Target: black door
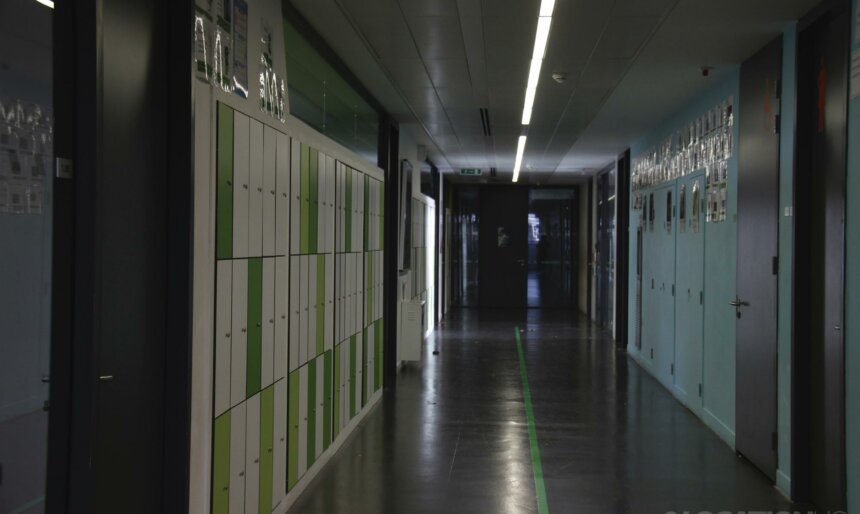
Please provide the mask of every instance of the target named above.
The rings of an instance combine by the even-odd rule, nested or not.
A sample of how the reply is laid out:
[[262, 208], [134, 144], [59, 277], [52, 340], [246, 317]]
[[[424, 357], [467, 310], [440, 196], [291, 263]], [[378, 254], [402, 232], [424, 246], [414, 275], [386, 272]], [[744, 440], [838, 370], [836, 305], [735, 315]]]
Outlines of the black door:
[[481, 190], [479, 238], [479, 291], [480, 307], [525, 307], [527, 298], [527, 283], [528, 189], [524, 187], [488, 187]]
[[795, 179], [796, 214], [795, 323], [795, 346], [796, 380], [794, 385], [795, 449], [793, 453], [795, 496], [801, 500], [809, 500], [820, 509], [843, 510], [846, 502], [845, 476], [844, 353], [843, 323], [844, 307], [844, 230], [846, 162], [847, 64], [849, 13], [844, 6], [821, 17], [800, 34], [799, 45], [798, 120], [797, 167]]
[[776, 434], [777, 372], [777, 270], [775, 266], [778, 253], [778, 224], [779, 136], [777, 131], [779, 110], [778, 85], [781, 76], [782, 42], [781, 36], [742, 65], [739, 120], [738, 253], [737, 297], [733, 302], [737, 309], [736, 398], [736, 449], [774, 481], [776, 470], [776, 454], [774, 440]]

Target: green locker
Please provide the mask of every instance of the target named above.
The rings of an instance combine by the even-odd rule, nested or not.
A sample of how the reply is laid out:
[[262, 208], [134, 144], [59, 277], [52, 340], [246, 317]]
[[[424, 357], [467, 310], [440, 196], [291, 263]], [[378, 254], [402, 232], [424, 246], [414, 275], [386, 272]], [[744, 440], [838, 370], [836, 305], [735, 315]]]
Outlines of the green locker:
[[215, 419], [214, 430], [213, 471], [212, 494], [212, 514], [228, 514], [229, 510], [230, 461], [230, 440], [231, 414], [229, 411]]
[[328, 449], [332, 440], [332, 412], [333, 408], [332, 387], [332, 377], [333, 367], [332, 369], [333, 360], [332, 351], [326, 351], [324, 358], [324, 396], [325, 400], [323, 422], [323, 451]]
[[308, 253], [312, 254], [316, 254], [318, 250], [319, 237], [318, 228], [319, 198], [319, 188], [318, 184], [319, 176], [319, 152], [311, 147], [309, 153], [308, 198], [309, 198], [308, 225]]
[[317, 360], [311, 360], [307, 365], [308, 372], [307, 387], [307, 403], [308, 407], [307, 420], [307, 441], [306, 446], [307, 464], [306, 469], [309, 469], [315, 461], [316, 435], [317, 399], [316, 400], [317, 366]]
[[375, 336], [376, 344], [376, 356], [375, 361], [377, 364], [375, 368], [375, 374], [376, 378], [375, 383], [375, 389], [378, 390], [382, 387], [383, 381], [382, 382], [383, 374], [383, 319], [381, 319], [376, 322]]
[[262, 359], [262, 302], [263, 298], [262, 287], [263, 264], [260, 258], [248, 259], [248, 324], [246, 397], [249, 398], [258, 393], [261, 389]]
[[274, 445], [274, 386], [271, 386], [261, 392], [260, 419], [260, 441], [259, 490], [259, 514], [271, 514], [272, 508]]
[[341, 358], [341, 349], [340, 345], [336, 345], [334, 351], [334, 368], [333, 372], [334, 378], [333, 401], [333, 425], [332, 440], [336, 439], [340, 431], [341, 393], [341, 371], [342, 367]]
[[355, 334], [349, 338], [349, 390], [350, 394], [349, 403], [349, 416], [351, 420], [357, 414], [357, 407], [356, 396], [357, 392], [356, 388], [357, 384], [357, 364], [356, 360], [357, 356], [357, 340]]
[[351, 168], [346, 168], [345, 179], [345, 215], [345, 221], [344, 225], [345, 233], [345, 252], [352, 252], [352, 228], [353, 224], [352, 219], [352, 182], [353, 174]]
[[217, 145], [216, 214], [216, 259], [232, 259], [233, 240], [233, 110], [222, 103], [218, 103]]
[[300, 375], [300, 370], [298, 369], [289, 374], [289, 383], [288, 394], [289, 398], [288, 409], [288, 464], [287, 471], [288, 489], [292, 489], [298, 481], [299, 475], [298, 457], [299, 453], [298, 449], [300, 421], [299, 411]]

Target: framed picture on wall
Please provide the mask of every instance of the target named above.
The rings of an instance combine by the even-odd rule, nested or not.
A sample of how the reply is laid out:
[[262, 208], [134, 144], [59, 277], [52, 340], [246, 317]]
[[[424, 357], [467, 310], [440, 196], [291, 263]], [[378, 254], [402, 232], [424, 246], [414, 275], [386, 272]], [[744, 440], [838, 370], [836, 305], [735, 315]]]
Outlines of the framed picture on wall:
[[401, 271], [411, 269], [412, 245], [412, 180], [413, 168], [409, 160], [403, 159], [400, 165], [400, 190], [399, 203], [400, 207], [399, 232], [398, 259], [398, 267]]

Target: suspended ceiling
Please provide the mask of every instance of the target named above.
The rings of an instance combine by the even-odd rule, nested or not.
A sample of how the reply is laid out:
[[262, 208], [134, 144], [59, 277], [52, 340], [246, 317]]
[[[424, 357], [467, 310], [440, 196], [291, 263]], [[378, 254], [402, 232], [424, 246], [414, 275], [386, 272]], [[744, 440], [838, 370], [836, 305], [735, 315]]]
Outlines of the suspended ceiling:
[[[633, 141], [781, 33], [791, 20], [796, 20], [819, 2], [810, 0], [557, 0], [547, 53], [535, 103], [523, 165], [522, 182], [551, 184], [575, 182], [606, 166]], [[429, 156], [442, 171], [481, 167], [485, 181], [490, 168], [497, 168], [499, 181], [510, 181], [518, 136], [524, 131], [520, 123], [540, 0], [291, 0], [298, 9], [402, 127], [400, 131], [427, 148]], [[481, 108], [489, 111], [489, 135], [482, 121]], [[561, 85], [550, 77], [555, 72], [564, 73], [567, 79]], [[700, 75], [702, 65], [715, 68], [707, 79]]]

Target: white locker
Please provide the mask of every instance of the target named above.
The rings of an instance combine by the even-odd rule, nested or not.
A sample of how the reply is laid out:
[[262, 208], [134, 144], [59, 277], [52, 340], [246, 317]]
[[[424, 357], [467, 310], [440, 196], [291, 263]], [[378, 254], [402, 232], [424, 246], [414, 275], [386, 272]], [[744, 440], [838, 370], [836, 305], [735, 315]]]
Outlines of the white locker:
[[336, 303], [335, 314], [337, 319], [335, 324], [336, 334], [336, 342], [339, 343], [343, 340], [344, 326], [343, 289], [343, 270], [344, 254], [336, 254]]
[[286, 376], [289, 350], [288, 345], [289, 338], [288, 334], [289, 304], [289, 267], [287, 257], [276, 257], [275, 262], [275, 318], [274, 341], [274, 382]]
[[231, 405], [235, 406], [246, 399], [246, 387], [247, 335], [248, 295], [248, 262], [244, 260], [233, 260], [232, 321], [231, 376]]
[[276, 210], [277, 196], [277, 149], [278, 135], [277, 130], [265, 125], [264, 132], [263, 183], [263, 256], [272, 256], [276, 255], [276, 230], [277, 214]]
[[363, 302], [364, 298], [363, 293], [364, 288], [363, 281], [363, 254], [355, 254], [354, 265], [355, 302], [354, 306], [355, 312], [355, 320], [354, 333], [360, 332], [363, 327]]
[[309, 359], [308, 347], [309, 327], [309, 293], [308, 288], [309, 258], [306, 254], [301, 257], [301, 270], [299, 276], [300, 300], [299, 341], [299, 365], [304, 365]]
[[242, 402], [231, 410], [230, 455], [229, 514], [245, 514], [245, 472], [246, 460], [245, 456], [246, 442], [246, 403]]
[[263, 255], [262, 235], [263, 231], [263, 189], [264, 185], [263, 160], [263, 124], [255, 120], [251, 120], [249, 137], [250, 159], [250, 190], [249, 213], [249, 256], [258, 257]]
[[323, 435], [325, 402], [325, 391], [324, 387], [325, 383], [325, 357], [323, 353], [316, 360], [316, 383], [312, 385], [316, 388], [315, 400], [317, 405], [315, 411], [316, 416], [315, 423], [315, 446], [314, 451], [315, 461], [321, 455], [324, 445]]
[[300, 348], [301, 344], [300, 335], [300, 322], [301, 304], [300, 297], [301, 269], [300, 267], [301, 257], [295, 256], [290, 257], [290, 281], [289, 285], [290, 293], [290, 298], [289, 302], [290, 310], [289, 337], [289, 372], [296, 370], [300, 364]]
[[341, 377], [340, 385], [341, 384], [339, 412], [340, 426], [339, 428], [342, 429], [346, 426], [350, 418], [350, 399], [349, 395], [350, 387], [349, 380], [350, 376], [349, 351], [349, 342], [345, 342], [338, 347], [337, 351], [340, 351], [340, 368], [339, 372]]
[[231, 401], [230, 385], [232, 306], [232, 261], [228, 260], [217, 261], [216, 280], [216, 317], [215, 340], [215, 375], [214, 379], [215, 403], [215, 410], [214, 417], [218, 417], [230, 409]]
[[276, 189], [277, 193], [276, 206], [276, 255], [289, 255], [289, 239], [290, 229], [289, 225], [290, 209], [290, 139], [285, 134], [278, 132], [277, 137], [276, 160]]
[[287, 378], [275, 383], [274, 396], [274, 413], [273, 436], [274, 449], [273, 462], [273, 469], [272, 508], [276, 508], [286, 495], [287, 461], [288, 446], [287, 441], [287, 403], [288, 399], [287, 392]]
[[362, 387], [364, 375], [363, 370], [363, 331], [359, 331], [356, 336], [356, 383], [355, 392], [356, 412], [360, 411], [363, 406], [362, 403]]
[[345, 323], [344, 339], [348, 337], [352, 334], [353, 321], [352, 296], [352, 254], [345, 254], [344, 265], [344, 279], [345, 283], [344, 300], [344, 308], [345, 314], [344, 325]]
[[307, 470], [308, 414], [310, 410], [308, 403], [308, 383], [309, 377], [308, 370], [308, 366], [303, 366], [299, 371], [299, 424], [298, 451], [298, 477], [302, 477]]
[[326, 351], [331, 350], [333, 346], [334, 334], [334, 320], [333, 316], [334, 310], [334, 283], [335, 279], [334, 274], [334, 254], [327, 254], [325, 257], [326, 270], [325, 275], [325, 290], [326, 294], [325, 303], [324, 342]]
[[234, 195], [233, 202], [233, 258], [245, 258], [249, 256], [248, 234], [249, 222], [250, 158], [249, 135], [249, 117], [234, 111], [234, 149], [233, 188]]
[[341, 163], [339, 166], [337, 191], [338, 219], [337, 228], [338, 226], [338, 251], [343, 252], [346, 250], [345, 245], [345, 235], [347, 228], [345, 224], [346, 217], [345, 216], [345, 196], [346, 192], [345, 181], [345, 168]]
[[335, 232], [334, 234], [335, 222], [334, 206], [335, 200], [335, 167], [336, 161], [331, 157], [327, 157], [326, 176], [325, 175], [326, 185], [326, 204], [327, 202], [326, 217], [328, 230], [326, 239], [325, 252], [330, 253], [334, 252], [334, 244]]
[[262, 317], [261, 368], [261, 386], [263, 390], [274, 382], [275, 349], [275, 258], [264, 258], [262, 264], [262, 296]]
[[260, 394], [258, 393], [247, 400], [247, 410], [245, 464], [246, 481], [245, 492], [245, 513], [257, 513], [259, 510], [259, 493], [260, 429]]
[[375, 354], [373, 344], [375, 340], [374, 334], [375, 330], [375, 325], [369, 325], [365, 333], [366, 339], [366, 359], [367, 365], [364, 378], [365, 380], [365, 387], [367, 394], [367, 398], [369, 399], [373, 393], [375, 360], [374, 358]]
[[308, 289], [308, 333], [306, 341], [307, 349], [307, 359], [310, 360], [317, 356], [317, 315], [318, 311], [317, 292], [318, 255], [310, 255], [308, 258], [308, 273], [307, 277]]
[[291, 167], [290, 171], [291, 181], [290, 198], [291, 202], [290, 217], [290, 253], [295, 255], [300, 253], [301, 209], [301, 145], [297, 140], [291, 139]]

